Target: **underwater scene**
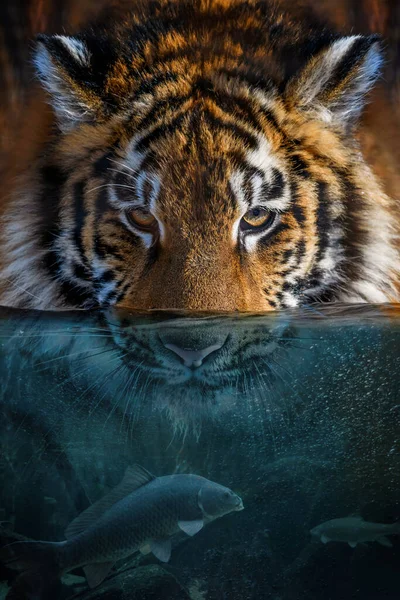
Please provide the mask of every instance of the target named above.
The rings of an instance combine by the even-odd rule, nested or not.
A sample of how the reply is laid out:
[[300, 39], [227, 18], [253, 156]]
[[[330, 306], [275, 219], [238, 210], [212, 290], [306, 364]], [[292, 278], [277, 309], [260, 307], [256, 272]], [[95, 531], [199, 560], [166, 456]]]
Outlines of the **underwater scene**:
[[394, 306], [324, 306], [266, 314], [198, 314], [116, 311], [36, 312], [2, 308], [0, 316], [0, 599], [71, 600], [223, 599], [320, 600], [399, 600], [400, 584], [400, 310]]

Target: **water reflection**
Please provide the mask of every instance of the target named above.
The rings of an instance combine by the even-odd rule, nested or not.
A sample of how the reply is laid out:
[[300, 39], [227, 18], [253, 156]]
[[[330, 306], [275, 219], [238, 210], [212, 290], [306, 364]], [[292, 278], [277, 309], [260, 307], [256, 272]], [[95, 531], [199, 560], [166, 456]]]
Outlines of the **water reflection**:
[[[325, 307], [305, 314], [185, 316], [181, 314], [77, 313], [24, 313], [3, 309], [0, 331], [1, 340], [0, 509], [0, 521], [5, 521], [2, 540], [13, 531], [35, 539], [61, 540], [67, 524], [120, 480], [126, 468], [136, 461], [156, 474], [195, 473], [222, 483], [243, 498], [245, 509], [232, 520], [229, 516], [190, 539], [178, 539], [167, 571], [174, 579], [162, 585], [180, 586], [176, 597], [304, 599], [322, 594], [331, 581], [338, 589], [330, 598], [378, 598], [384, 577], [386, 598], [397, 598], [400, 540], [392, 536], [393, 549], [374, 544], [360, 545], [354, 550], [337, 543], [315, 544], [309, 531], [325, 521], [357, 515], [375, 523], [390, 524], [400, 519], [400, 371], [400, 332], [396, 308]], [[152, 568], [145, 577], [158, 582], [154, 569], [158, 560], [136, 557], [128, 588], [122, 571], [110, 578], [91, 596], [84, 595], [84, 580], [64, 580], [60, 599], [82, 590], [82, 598], [102, 598], [103, 585], [114, 586], [116, 592], [142, 590], [139, 569]]]

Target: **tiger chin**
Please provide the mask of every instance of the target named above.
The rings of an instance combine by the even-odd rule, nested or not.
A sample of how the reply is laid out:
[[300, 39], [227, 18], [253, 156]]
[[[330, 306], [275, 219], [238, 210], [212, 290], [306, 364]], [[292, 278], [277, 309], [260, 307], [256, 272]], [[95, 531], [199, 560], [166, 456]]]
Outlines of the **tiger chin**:
[[[115, 423], [122, 436], [124, 429], [129, 434], [137, 422], [143, 420], [156, 422], [160, 419], [177, 434], [199, 435], [204, 425], [247, 415], [245, 420], [260, 419], [260, 411], [267, 410], [271, 419], [288, 410], [281, 393], [292, 392], [292, 383], [288, 358], [295, 345], [297, 361], [301, 360], [303, 346], [296, 339], [295, 326], [286, 314], [273, 313], [268, 318], [254, 314], [243, 319], [237, 316], [212, 316], [197, 318], [171, 313], [141, 314], [112, 309], [95, 313], [87, 311], [61, 312], [36, 312], [22, 318], [20, 311], [11, 311], [6, 330], [15, 332], [7, 341], [3, 338], [2, 359], [7, 360], [10, 371], [18, 374], [26, 383], [20, 398], [17, 389], [12, 388], [13, 404], [17, 412], [37, 414], [37, 404], [28, 399], [40, 388], [50, 428], [62, 426], [64, 412], [68, 419], [83, 421], [94, 430]], [[54, 384], [61, 397], [54, 398]], [[53, 399], [46, 403], [46, 393]]]
[[399, 212], [363, 159], [355, 134], [367, 95], [380, 74], [382, 56], [377, 36], [340, 35], [290, 14], [286, 14], [270, 2], [223, 0], [163, 1], [155, 2], [137, 1], [131, 11], [93, 23], [93, 27], [77, 35], [42, 35], [38, 37], [34, 62], [44, 89], [36, 105], [39, 112], [49, 99], [54, 111], [50, 125], [43, 130], [40, 150], [11, 199], [2, 205], [0, 256], [0, 304], [26, 308], [82, 308], [129, 307], [135, 309], [178, 309], [202, 311], [268, 311], [323, 301], [383, 303], [399, 301]]

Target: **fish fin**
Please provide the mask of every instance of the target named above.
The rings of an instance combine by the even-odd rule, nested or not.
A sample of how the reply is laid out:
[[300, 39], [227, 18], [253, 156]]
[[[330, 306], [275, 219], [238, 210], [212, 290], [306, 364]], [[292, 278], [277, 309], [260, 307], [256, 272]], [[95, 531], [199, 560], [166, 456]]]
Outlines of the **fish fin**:
[[181, 530], [187, 534], [187, 535], [192, 536], [199, 532], [203, 527], [204, 525], [204, 521], [202, 520], [194, 520], [190, 521], [178, 521], [178, 525]]
[[353, 542], [349, 541], [348, 544], [351, 548], [355, 548], [357, 546], [357, 542]]
[[392, 524], [392, 529], [391, 534], [394, 535], [400, 535], [400, 521], [398, 521]]
[[149, 543], [147, 543], [145, 544], [139, 548], [141, 554], [146, 555], [150, 553], [151, 551], [151, 547]]
[[159, 539], [157, 540], [152, 540], [151, 545], [150, 543], [152, 553], [162, 562], [168, 562], [170, 558], [171, 554], [171, 543], [170, 539]]
[[104, 581], [114, 565], [114, 561], [108, 561], [110, 562], [96, 563], [90, 564], [83, 567], [88, 584], [90, 588], [94, 588]]
[[387, 537], [383, 536], [376, 540], [379, 544], [383, 546], [392, 548], [393, 546], [392, 542], [387, 538]]
[[321, 542], [325, 544], [327, 544], [330, 540], [326, 535], [322, 534], [321, 537]]
[[65, 538], [70, 539], [78, 535], [87, 529], [103, 515], [108, 510], [116, 503], [124, 498], [139, 488], [145, 485], [156, 478], [145, 469], [136, 464], [127, 468], [124, 476], [121, 482], [107, 494], [99, 500], [93, 504], [80, 514], [70, 523], [65, 532]]

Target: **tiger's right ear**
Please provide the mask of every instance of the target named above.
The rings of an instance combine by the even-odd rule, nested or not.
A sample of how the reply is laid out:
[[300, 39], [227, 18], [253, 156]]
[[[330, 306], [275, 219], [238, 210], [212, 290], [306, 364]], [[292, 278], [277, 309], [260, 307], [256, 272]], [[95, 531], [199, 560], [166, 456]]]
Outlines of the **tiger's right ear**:
[[334, 123], [345, 129], [354, 127], [365, 105], [365, 99], [380, 74], [382, 60], [379, 37], [375, 35], [366, 36], [358, 35], [339, 37], [309, 60], [304, 69], [290, 81], [287, 87], [286, 94], [288, 101], [298, 109], [326, 122]]
[[85, 40], [80, 38], [60, 35], [49, 36], [40, 34], [37, 39], [37, 46], [34, 61], [39, 78], [51, 96], [53, 106], [62, 130], [67, 131], [73, 128], [80, 123], [91, 122], [100, 116], [104, 107], [99, 87], [93, 79], [92, 55]]

